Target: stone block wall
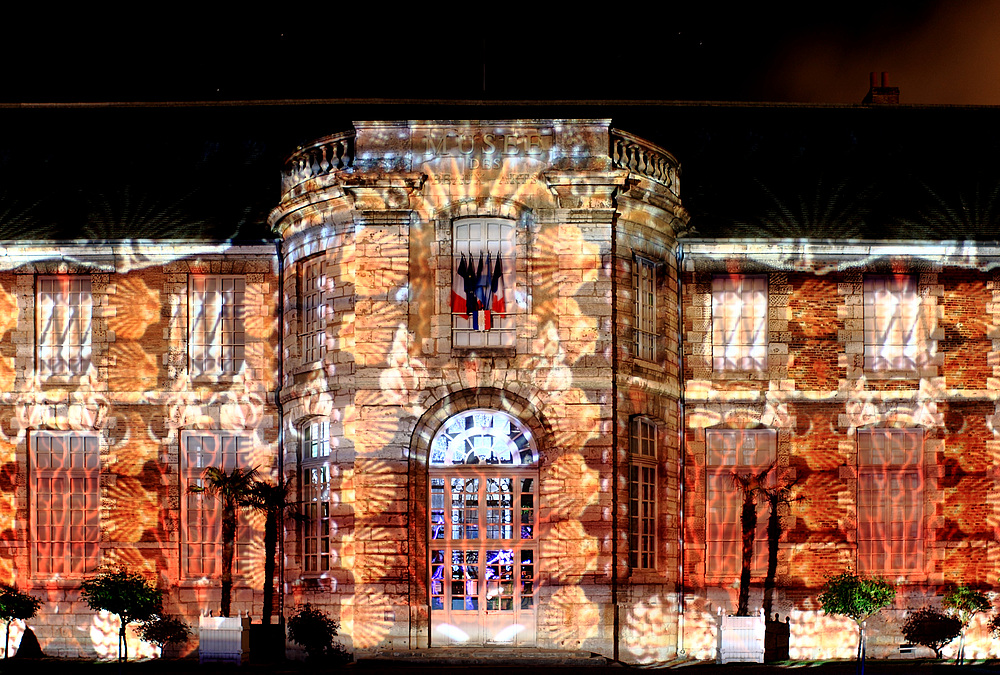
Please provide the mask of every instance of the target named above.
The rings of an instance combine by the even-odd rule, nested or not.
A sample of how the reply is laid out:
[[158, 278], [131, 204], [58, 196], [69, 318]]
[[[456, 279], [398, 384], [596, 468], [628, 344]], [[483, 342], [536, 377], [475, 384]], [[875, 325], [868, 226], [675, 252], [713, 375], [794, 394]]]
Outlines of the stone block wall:
[[[850, 632], [849, 623], [823, 614], [816, 599], [827, 577], [857, 567], [858, 430], [915, 427], [923, 430], [921, 485], [921, 564], [919, 570], [891, 577], [898, 589], [896, 604], [877, 621], [868, 653], [878, 658], [897, 656], [906, 611], [939, 602], [946, 587], [964, 582], [987, 590], [997, 583], [995, 512], [996, 395], [991, 383], [995, 351], [994, 274], [925, 253], [921, 259], [881, 256], [875, 244], [862, 256], [845, 244], [837, 253], [780, 242], [732, 244], [691, 241], [682, 278], [685, 325], [686, 484], [685, 517], [686, 572], [685, 641], [692, 653], [706, 659], [713, 655], [717, 609], [734, 609], [738, 579], [706, 578], [702, 544], [706, 537], [704, 429], [720, 426], [759, 426], [778, 430], [777, 474], [792, 482], [800, 499], [783, 510], [774, 611], [792, 620], [792, 658], [851, 657], [850, 649], [821, 637], [827, 630]], [[873, 373], [864, 371], [863, 277], [888, 272], [914, 274], [926, 323], [929, 358], [913, 372]], [[726, 273], [768, 274], [768, 371], [734, 375], [711, 371], [711, 277]], [[754, 576], [750, 606], [760, 606], [764, 577]]]
[[[34, 568], [29, 453], [30, 435], [42, 431], [75, 431], [96, 434], [99, 440], [100, 536], [98, 566], [127, 566], [165, 589], [165, 606], [172, 613], [196, 625], [199, 613], [219, 610], [219, 579], [186, 578], [182, 575], [180, 517], [185, 485], [180, 484], [180, 432], [201, 429], [245, 432], [253, 437], [253, 461], [267, 477], [276, 471], [277, 412], [273, 405], [277, 356], [277, 271], [271, 246], [205, 251], [191, 245], [163, 243], [132, 259], [110, 246], [60, 247], [65, 262], [50, 263], [45, 251], [21, 251], [30, 260], [0, 273], [0, 303], [6, 307], [0, 340], [0, 377], [7, 377], [0, 398], [0, 445], [6, 486], [0, 518], [4, 541], [0, 569], [4, 580], [43, 599], [38, 616], [29, 622], [47, 655], [91, 657], [116, 655], [117, 641], [115, 620], [91, 611], [79, 598], [79, 574], [44, 576]], [[246, 279], [246, 362], [242, 373], [228, 381], [192, 381], [188, 375], [188, 278], [195, 273], [242, 274]], [[93, 301], [91, 335], [93, 365], [84, 377], [40, 382], [36, 370], [36, 277], [40, 274], [90, 275]], [[258, 533], [249, 575], [236, 581], [233, 609], [260, 617], [263, 555]]]

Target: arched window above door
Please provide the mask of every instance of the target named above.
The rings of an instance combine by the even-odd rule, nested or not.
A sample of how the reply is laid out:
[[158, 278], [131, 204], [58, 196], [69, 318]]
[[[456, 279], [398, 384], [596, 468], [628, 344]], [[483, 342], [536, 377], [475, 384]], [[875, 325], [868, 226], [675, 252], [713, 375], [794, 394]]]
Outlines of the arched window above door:
[[443, 467], [477, 465], [489, 465], [535, 467], [538, 461], [536, 446], [529, 430], [511, 415], [498, 410], [476, 409], [459, 413], [445, 422], [436, 434], [430, 448], [430, 467]]

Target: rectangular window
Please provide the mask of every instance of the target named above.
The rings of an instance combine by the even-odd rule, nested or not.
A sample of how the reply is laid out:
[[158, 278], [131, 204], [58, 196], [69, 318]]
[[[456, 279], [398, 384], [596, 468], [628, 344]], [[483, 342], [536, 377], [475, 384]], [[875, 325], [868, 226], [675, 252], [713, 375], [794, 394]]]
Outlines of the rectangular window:
[[308, 572], [320, 572], [332, 569], [331, 512], [331, 475], [329, 461], [330, 452], [329, 439], [329, 422], [317, 421], [306, 425], [302, 430], [301, 462], [303, 522], [302, 526], [303, 558], [303, 571]]
[[75, 576], [94, 571], [97, 567], [100, 541], [99, 440], [97, 435], [68, 432], [32, 432], [30, 436], [31, 520], [34, 536], [34, 565], [36, 573], [41, 576], [62, 575]]
[[655, 265], [652, 261], [639, 257], [635, 257], [633, 267], [633, 290], [635, 297], [635, 322], [634, 329], [636, 358], [652, 362], [656, 357], [656, 290]]
[[236, 375], [243, 369], [245, 354], [245, 279], [240, 276], [191, 276], [190, 281], [190, 361], [192, 377]]
[[39, 374], [43, 379], [55, 376], [73, 377], [85, 375], [91, 366], [91, 331], [92, 311], [91, 278], [83, 276], [49, 276], [38, 278], [38, 352]]
[[765, 371], [767, 366], [767, 343], [768, 285], [766, 276], [727, 275], [714, 277], [712, 281], [712, 350], [713, 370], [718, 371]]
[[927, 361], [927, 355], [929, 331], [921, 309], [921, 301], [915, 277], [907, 275], [893, 275], [891, 276], [865, 277], [863, 284], [864, 306], [864, 369], [871, 372], [888, 371], [912, 371]]
[[654, 569], [656, 565], [656, 433], [656, 427], [649, 419], [637, 418], [631, 422], [630, 449], [631, 456], [629, 490], [629, 542], [630, 566], [634, 569]]
[[[222, 508], [218, 498], [206, 492], [200, 493], [188, 492], [188, 486], [207, 486], [204, 476], [206, 467], [216, 467], [228, 474], [235, 468], [250, 469], [250, 453], [252, 446], [251, 437], [218, 431], [185, 432], [181, 434], [182, 533], [181, 556], [184, 574], [189, 577], [214, 577], [221, 573], [221, 526]], [[233, 574], [241, 574], [249, 563], [252, 532], [244, 509], [238, 511], [236, 547]]]
[[301, 351], [303, 364], [322, 362], [325, 354], [326, 340], [326, 326], [328, 306], [327, 302], [327, 277], [325, 260], [321, 257], [302, 262], [302, 266], [300, 307], [301, 311]]
[[867, 573], [915, 573], [923, 568], [923, 475], [922, 468], [923, 446], [923, 431], [919, 429], [876, 429], [858, 431], [858, 570]]
[[515, 225], [514, 221], [492, 218], [472, 218], [455, 221], [453, 227], [453, 279], [451, 303], [453, 346], [460, 348], [489, 347], [514, 347], [515, 327], [514, 321], [515, 299]]
[[[776, 431], [767, 429], [718, 429], [706, 431], [707, 458], [706, 503], [706, 543], [707, 573], [714, 576], [731, 576], [739, 574], [742, 566], [742, 532], [741, 515], [743, 504], [743, 495], [733, 476], [757, 475], [776, 461]], [[751, 572], [754, 576], [765, 574], [767, 561], [767, 506], [759, 503], [756, 507], [757, 518]], [[774, 478], [773, 472], [765, 478], [770, 484]]]

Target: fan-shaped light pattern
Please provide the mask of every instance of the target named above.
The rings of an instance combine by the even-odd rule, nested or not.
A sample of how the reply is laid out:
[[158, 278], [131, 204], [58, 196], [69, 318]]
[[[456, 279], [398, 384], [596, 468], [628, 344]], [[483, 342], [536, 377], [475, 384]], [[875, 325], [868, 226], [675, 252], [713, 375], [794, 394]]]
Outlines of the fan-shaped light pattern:
[[398, 561], [404, 546], [399, 540], [399, 534], [388, 528], [378, 526], [372, 527], [360, 523], [355, 526], [353, 541], [354, 554], [353, 571], [355, 583], [378, 583], [391, 573], [392, 567], [398, 565]]
[[[101, 609], [93, 618], [89, 631], [91, 643], [99, 658], [106, 659], [117, 659], [120, 623], [117, 616]], [[159, 648], [138, 638], [134, 633], [133, 626], [129, 626], [126, 631], [126, 638], [129, 659], [146, 659], [159, 657], [160, 652]]]
[[144, 391], [156, 388], [157, 377], [159, 370], [156, 361], [156, 355], [148, 352], [137, 342], [129, 340], [113, 341], [108, 351], [116, 366], [110, 369], [108, 376], [108, 386], [116, 392], [124, 392]]
[[142, 574], [149, 578], [155, 578], [158, 572], [157, 557], [164, 563], [162, 549], [137, 548], [126, 546], [117, 546], [103, 553], [102, 562], [109, 566], [120, 566]]
[[600, 624], [600, 612], [598, 606], [589, 600], [581, 588], [575, 585], [561, 588], [554, 593], [547, 603], [542, 603], [539, 629], [540, 635], [547, 635], [559, 648], [573, 650], [580, 649], [586, 639], [597, 636]]
[[554, 461], [546, 472], [540, 486], [542, 503], [548, 507], [554, 517], [568, 519], [580, 517], [586, 507], [597, 503], [600, 485], [600, 475], [598, 471], [588, 467], [583, 457], [577, 453], [563, 454]]
[[437, 432], [431, 444], [430, 455], [430, 464], [434, 466], [467, 465], [485, 464], [490, 465], [531, 466], [537, 463], [537, 452], [531, 432], [515, 418], [502, 411], [482, 409], [476, 409], [463, 412], [450, 418]]
[[247, 283], [245, 301], [247, 309], [245, 320], [245, 330], [248, 337], [262, 341], [266, 341], [276, 334], [278, 326], [278, 320], [276, 294], [276, 290], [270, 290], [262, 293], [262, 284]]
[[398, 505], [406, 500], [406, 466], [402, 463], [394, 464], [382, 459], [357, 458], [352, 479], [355, 496], [355, 517], [359, 522], [384, 513], [390, 504]]
[[418, 416], [421, 412], [412, 407], [418, 399], [422, 385], [422, 380], [426, 375], [426, 370], [420, 359], [410, 357], [408, 350], [410, 334], [405, 325], [400, 325], [397, 329], [387, 359], [388, 368], [380, 374], [380, 390], [383, 400], [371, 402], [380, 404], [405, 407]]
[[343, 609], [344, 616], [343, 623], [343, 630], [352, 637], [355, 648], [365, 649], [375, 647], [388, 636], [394, 621], [394, 613], [393, 608], [387, 596], [379, 591], [367, 593], [362, 590], [346, 600]]
[[[538, 172], [545, 168], [541, 162], [525, 156], [515, 157], [508, 156], [503, 158], [501, 168], [468, 172], [470, 167], [465, 158], [447, 157], [437, 157], [432, 161], [424, 161], [418, 169], [431, 178], [424, 185], [416, 207], [424, 222], [431, 222], [439, 208], [470, 202], [480, 202], [501, 197], [512, 203], [526, 203], [532, 200], [531, 194], [539, 189]], [[469, 181], [463, 177], [470, 174]]]
[[547, 568], [555, 581], [563, 583], [579, 583], [584, 574], [597, 571], [598, 539], [587, 534], [582, 524], [577, 519], [552, 523], [547, 536], [543, 538], [541, 545], [541, 556], [543, 568]]
[[625, 616], [622, 637], [623, 646], [636, 662], [642, 664], [663, 662], [673, 657], [676, 647], [677, 621], [675, 602], [665, 599], [659, 594], [639, 601], [630, 608]]
[[8, 291], [6, 287], [0, 285], [0, 338], [4, 337], [6, 333], [16, 328], [19, 314], [16, 295]]
[[112, 540], [121, 543], [133, 543], [149, 539], [147, 533], [156, 531], [159, 527], [159, 515], [163, 506], [158, 492], [155, 488], [151, 490], [141, 484], [138, 478], [126, 475], [117, 475], [113, 484], [108, 487], [109, 517], [106, 528]]
[[[149, 328], [160, 322], [161, 301], [159, 291], [148, 287], [144, 279], [134, 276], [124, 275], [115, 282], [115, 292], [109, 295], [109, 302], [114, 311], [112, 315], [107, 317], [108, 328], [114, 332], [117, 340], [139, 340]], [[0, 309], [2, 309], [2, 301], [0, 301]]]

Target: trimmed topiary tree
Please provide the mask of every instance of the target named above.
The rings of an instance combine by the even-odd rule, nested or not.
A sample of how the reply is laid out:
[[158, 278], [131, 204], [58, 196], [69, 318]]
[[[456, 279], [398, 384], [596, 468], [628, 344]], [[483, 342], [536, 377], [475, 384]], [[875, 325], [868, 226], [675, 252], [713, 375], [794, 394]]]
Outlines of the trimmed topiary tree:
[[829, 578], [819, 598], [822, 607], [825, 613], [845, 616], [855, 621], [859, 629], [859, 640], [857, 656], [859, 674], [864, 672], [865, 650], [866, 639], [865, 630], [867, 620], [895, 599], [895, 587], [888, 581], [882, 578], [860, 576], [848, 571], [839, 575]]
[[102, 571], [98, 576], [81, 581], [81, 595], [91, 609], [98, 611], [103, 610], [118, 616], [120, 621], [119, 638], [119, 661], [127, 661], [127, 644], [125, 638], [127, 626], [134, 622], [143, 622], [151, 619], [160, 613], [162, 605], [162, 592], [147, 581], [141, 574], [129, 571], [123, 567]]
[[959, 649], [956, 658], [956, 664], [961, 665], [964, 661], [964, 650], [966, 629], [976, 614], [989, 610], [991, 605], [987, 596], [983, 593], [965, 585], [960, 585], [947, 592], [942, 601], [942, 605], [956, 615], [958, 620], [961, 624]]
[[15, 586], [0, 584], [0, 620], [6, 621], [6, 632], [4, 650], [4, 659], [8, 659], [8, 652], [10, 625], [13, 620], [26, 620], [35, 616], [41, 605], [41, 600], [35, 596], [19, 591]]
[[941, 649], [961, 633], [962, 625], [958, 618], [944, 613], [934, 608], [926, 607], [909, 613], [902, 627], [903, 636], [908, 642], [922, 645], [932, 649], [938, 659], [942, 658]]

